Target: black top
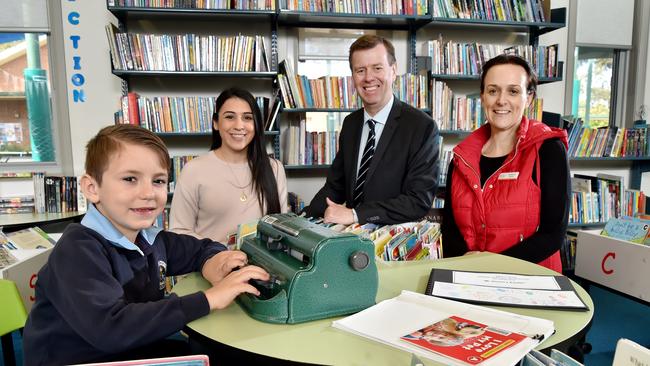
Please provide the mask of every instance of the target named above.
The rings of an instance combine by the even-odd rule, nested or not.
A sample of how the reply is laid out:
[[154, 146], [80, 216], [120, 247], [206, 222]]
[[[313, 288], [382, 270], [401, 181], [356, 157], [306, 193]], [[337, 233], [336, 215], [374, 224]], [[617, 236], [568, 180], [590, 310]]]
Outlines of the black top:
[[50, 255], [47, 264], [39, 271], [35, 291], [36, 300], [24, 329], [24, 365], [53, 365], [91, 362], [108, 359], [113, 355], [158, 341], [180, 330], [189, 322], [208, 314], [210, 309], [206, 296], [201, 291], [184, 296], [171, 295], [164, 297], [165, 277], [201, 270], [206, 260], [224, 250], [225, 246], [207, 239], [200, 240], [191, 236], [162, 231], [157, 235], [153, 245], [145, 244], [136, 239], [136, 244], [144, 254], [115, 246], [97, 232], [79, 224], [71, 224], [67, 228]]
[[[555, 138], [544, 141], [539, 149], [540, 165], [541, 195], [540, 222], [538, 231], [528, 238], [500, 253], [506, 255], [536, 263], [547, 258], [560, 249], [565, 238], [568, 222], [570, 185], [568, 161], [565, 147], [559, 139]], [[453, 167], [453, 162], [451, 162], [448, 169], [446, 184], [447, 190], [443, 212], [443, 221], [442, 228], [444, 257], [451, 257], [463, 255], [468, 251], [467, 244], [461, 234], [453, 216], [451, 198]], [[481, 184], [504, 163], [506, 156], [493, 158], [481, 156], [480, 163]], [[533, 167], [532, 178], [536, 183], [536, 171]], [[559, 185], [558, 182], [566, 182]]]

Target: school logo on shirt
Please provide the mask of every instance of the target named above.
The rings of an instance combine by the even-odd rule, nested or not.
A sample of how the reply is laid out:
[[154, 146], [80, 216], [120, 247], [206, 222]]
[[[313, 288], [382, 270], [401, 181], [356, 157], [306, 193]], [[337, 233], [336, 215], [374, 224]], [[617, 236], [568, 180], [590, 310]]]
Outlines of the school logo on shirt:
[[162, 260], [158, 262], [159, 272], [159, 290], [164, 290], [166, 287], [166, 262]]

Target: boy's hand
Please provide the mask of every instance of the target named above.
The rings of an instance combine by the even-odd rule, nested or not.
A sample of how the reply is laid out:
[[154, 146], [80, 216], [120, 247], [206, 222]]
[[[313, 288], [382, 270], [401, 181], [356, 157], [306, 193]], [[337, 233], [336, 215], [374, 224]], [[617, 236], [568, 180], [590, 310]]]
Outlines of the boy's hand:
[[204, 263], [202, 270], [202, 276], [214, 286], [236, 268], [247, 266], [247, 257], [244, 252], [236, 250], [229, 250], [227, 251], [223, 251], [213, 256]]
[[260, 267], [249, 265], [230, 273], [224, 278], [212, 287], [204, 291], [209, 303], [210, 310], [223, 309], [229, 305], [239, 294], [246, 292], [257, 296], [261, 295], [255, 287], [248, 283], [249, 280], [254, 279], [265, 281], [269, 280], [269, 274]]

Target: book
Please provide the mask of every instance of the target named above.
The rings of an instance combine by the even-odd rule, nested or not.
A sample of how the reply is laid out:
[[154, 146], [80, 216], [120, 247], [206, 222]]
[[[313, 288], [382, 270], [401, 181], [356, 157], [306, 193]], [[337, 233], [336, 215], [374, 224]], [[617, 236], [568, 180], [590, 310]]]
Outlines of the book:
[[10, 244], [16, 248], [21, 249], [46, 249], [53, 248], [55, 241], [51, 238], [41, 229], [37, 227], [33, 227], [5, 234]]
[[558, 275], [528, 275], [507, 273], [459, 271], [433, 268], [424, 294], [439, 297], [478, 304], [518, 307], [540, 308], [587, 311], [588, 308], [576, 292], [573, 286], [566, 276]]
[[484, 324], [456, 316], [451, 316], [427, 326], [400, 337], [401, 340], [456, 360], [467, 365], [478, 365], [524, 340], [526, 336], [522, 334], [488, 326]]
[[640, 244], [647, 244], [649, 240], [650, 230], [650, 220], [647, 220], [625, 216], [618, 218], [613, 218], [608, 220], [604, 228], [601, 232], [600, 235], [628, 241]]
[[453, 316], [461, 317], [475, 323], [487, 324], [491, 327], [525, 335], [520, 341], [488, 358], [479, 365], [484, 366], [501, 366], [516, 365], [528, 352], [553, 334], [554, 326], [552, 321], [534, 317], [526, 316], [456, 301], [438, 298], [404, 290], [396, 297], [382, 301], [371, 307], [342, 319], [335, 320], [331, 325], [335, 328], [388, 345], [449, 366], [468, 366], [465, 362], [431, 351], [401, 339], [405, 335], [412, 333], [416, 329], [420, 329]]

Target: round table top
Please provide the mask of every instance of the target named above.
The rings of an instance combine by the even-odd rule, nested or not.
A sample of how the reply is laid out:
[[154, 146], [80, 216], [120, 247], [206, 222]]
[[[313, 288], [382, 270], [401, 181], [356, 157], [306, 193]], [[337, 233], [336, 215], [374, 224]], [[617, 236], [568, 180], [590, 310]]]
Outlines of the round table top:
[[[307, 363], [349, 365], [369, 364], [376, 365], [409, 365], [412, 357], [410, 353], [358, 336], [331, 327], [332, 321], [343, 317], [325, 319], [290, 325], [265, 323], [251, 318], [234, 302], [224, 310], [213, 311], [209, 315], [188, 324], [189, 329], [215, 341], [246, 351], [281, 359]], [[424, 293], [431, 269], [436, 268], [472, 271], [484, 271], [548, 275], [558, 273], [529, 262], [493, 253], [480, 253], [466, 256], [430, 261], [378, 263], [379, 283], [377, 302], [397, 296], [404, 290]], [[590, 311], [573, 311], [521, 308], [499, 306], [494, 308], [519, 314], [553, 320], [557, 332], [537, 348], [549, 348], [583, 331], [591, 321], [594, 307], [592, 300], [585, 290], [577, 284], [572, 283], [579, 295]], [[177, 294], [182, 295], [209, 288], [209, 283], [198, 272], [179, 281], [173, 289]], [[425, 365], [439, 365], [435, 362], [421, 358]]]

